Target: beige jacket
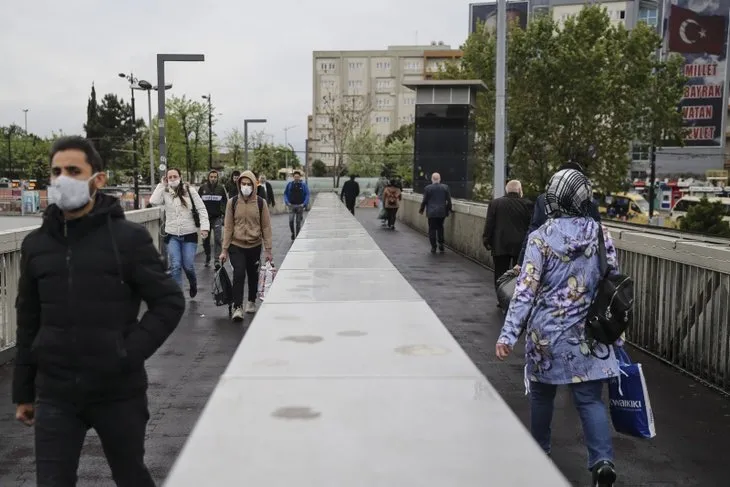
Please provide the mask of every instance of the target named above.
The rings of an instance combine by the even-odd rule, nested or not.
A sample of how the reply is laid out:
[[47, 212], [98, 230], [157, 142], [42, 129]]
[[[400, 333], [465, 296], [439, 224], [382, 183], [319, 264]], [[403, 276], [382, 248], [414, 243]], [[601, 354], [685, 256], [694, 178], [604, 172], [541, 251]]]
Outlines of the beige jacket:
[[[259, 213], [258, 198], [254, 192], [246, 201], [240, 193], [236, 199], [231, 198], [228, 202], [225, 214], [222, 249], [227, 251], [231, 245], [243, 248], [251, 248], [263, 244], [264, 250], [271, 251], [272, 247], [272, 234], [271, 219], [267, 203], [262, 200], [262, 209]], [[233, 205], [235, 201], [236, 207], [234, 219]]]

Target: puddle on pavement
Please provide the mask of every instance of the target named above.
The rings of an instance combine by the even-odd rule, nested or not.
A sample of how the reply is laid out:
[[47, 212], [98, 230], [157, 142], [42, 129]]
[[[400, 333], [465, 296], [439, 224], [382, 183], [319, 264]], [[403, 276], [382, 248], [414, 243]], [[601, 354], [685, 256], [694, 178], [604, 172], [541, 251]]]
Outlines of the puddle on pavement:
[[348, 331], [342, 331], [337, 333], [338, 336], [349, 337], [359, 337], [367, 335], [369, 333], [357, 330], [350, 330]]
[[280, 341], [290, 341], [296, 343], [303, 343], [312, 344], [317, 343], [323, 341], [323, 338], [319, 336], [307, 335], [301, 335], [299, 336], [289, 336], [281, 338]]
[[416, 345], [412, 345], [402, 346], [395, 349], [396, 352], [404, 355], [415, 356], [422, 356], [445, 355], [451, 351], [443, 347], [433, 346], [422, 344], [418, 344]]
[[272, 413], [272, 416], [281, 419], [310, 420], [316, 419], [320, 417], [321, 413], [313, 410], [309, 407], [283, 407], [276, 410]]

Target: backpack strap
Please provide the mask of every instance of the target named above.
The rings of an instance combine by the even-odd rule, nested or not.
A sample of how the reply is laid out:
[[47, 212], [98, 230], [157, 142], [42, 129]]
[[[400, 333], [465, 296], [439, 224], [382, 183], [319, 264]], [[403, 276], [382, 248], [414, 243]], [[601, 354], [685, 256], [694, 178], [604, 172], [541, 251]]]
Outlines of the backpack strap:
[[235, 214], [237, 205], [238, 197], [237, 195], [231, 198], [232, 206], [232, 216], [235, 221]]
[[[259, 211], [260, 220], [261, 222], [262, 217], [262, 213], [264, 201], [261, 197], [257, 196], [257, 203]], [[235, 214], [238, 198], [238, 196], [234, 196], [232, 199], [231, 197], [233, 217], [235, 220]]]

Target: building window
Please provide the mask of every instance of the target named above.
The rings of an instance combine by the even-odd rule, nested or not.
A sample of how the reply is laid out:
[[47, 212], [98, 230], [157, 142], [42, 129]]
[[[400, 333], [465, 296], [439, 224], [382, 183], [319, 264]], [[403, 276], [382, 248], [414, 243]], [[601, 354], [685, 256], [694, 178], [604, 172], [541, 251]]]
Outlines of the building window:
[[335, 63], [333, 62], [321, 62], [320, 65], [320, 69], [321, 71], [325, 71], [334, 70], [335, 68]]
[[348, 86], [351, 88], [361, 88], [363, 85], [363, 81], [361, 80], [349, 80], [348, 82]]
[[415, 105], [416, 104], [416, 100], [415, 96], [411, 96], [405, 96], [403, 99], [403, 104], [407, 106]]
[[363, 68], [364, 64], [363, 62], [348, 62], [349, 70], [353, 71], [356, 70], [360, 70]]
[[632, 161], [637, 162], [645, 162], [649, 161], [650, 153], [649, 155], [650, 149], [649, 145], [636, 143], [632, 147]]
[[390, 70], [391, 68], [391, 63], [388, 61], [383, 61], [379, 62], [376, 62], [376, 69], [383, 70]]
[[391, 123], [391, 117], [389, 116], [376, 116], [376, 123], [383, 124], [387, 124]]
[[391, 97], [378, 97], [376, 101], [376, 106], [379, 108], [389, 108], [393, 105]]
[[391, 79], [378, 79], [376, 82], [376, 89], [381, 90], [388, 90], [392, 89], [393, 85], [393, 80]]
[[657, 8], [645, 8], [641, 7], [639, 11], [638, 20], [641, 22], [645, 22], [648, 26], [656, 27], [658, 22], [657, 17]]
[[422, 66], [421, 62], [417, 61], [406, 61], [404, 64], [404, 69], [407, 70], [414, 71], [418, 71], [422, 70]]

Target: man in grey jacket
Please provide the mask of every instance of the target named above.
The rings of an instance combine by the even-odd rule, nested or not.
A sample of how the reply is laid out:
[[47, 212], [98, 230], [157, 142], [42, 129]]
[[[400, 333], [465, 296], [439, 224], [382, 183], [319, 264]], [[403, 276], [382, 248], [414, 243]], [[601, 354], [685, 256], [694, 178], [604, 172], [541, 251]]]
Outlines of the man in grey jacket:
[[439, 173], [433, 173], [431, 177], [432, 184], [425, 187], [422, 201], [419, 213], [423, 214], [425, 209], [428, 220], [429, 234], [429, 238], [431, 246], [431, 253], [436, 253], [437, 245], [442, 255], [445, 251], [444, 244], [444, 221], [451, 211], [452, 205], [450, 193], [448, 186], [441, 183], [441, 178]]

